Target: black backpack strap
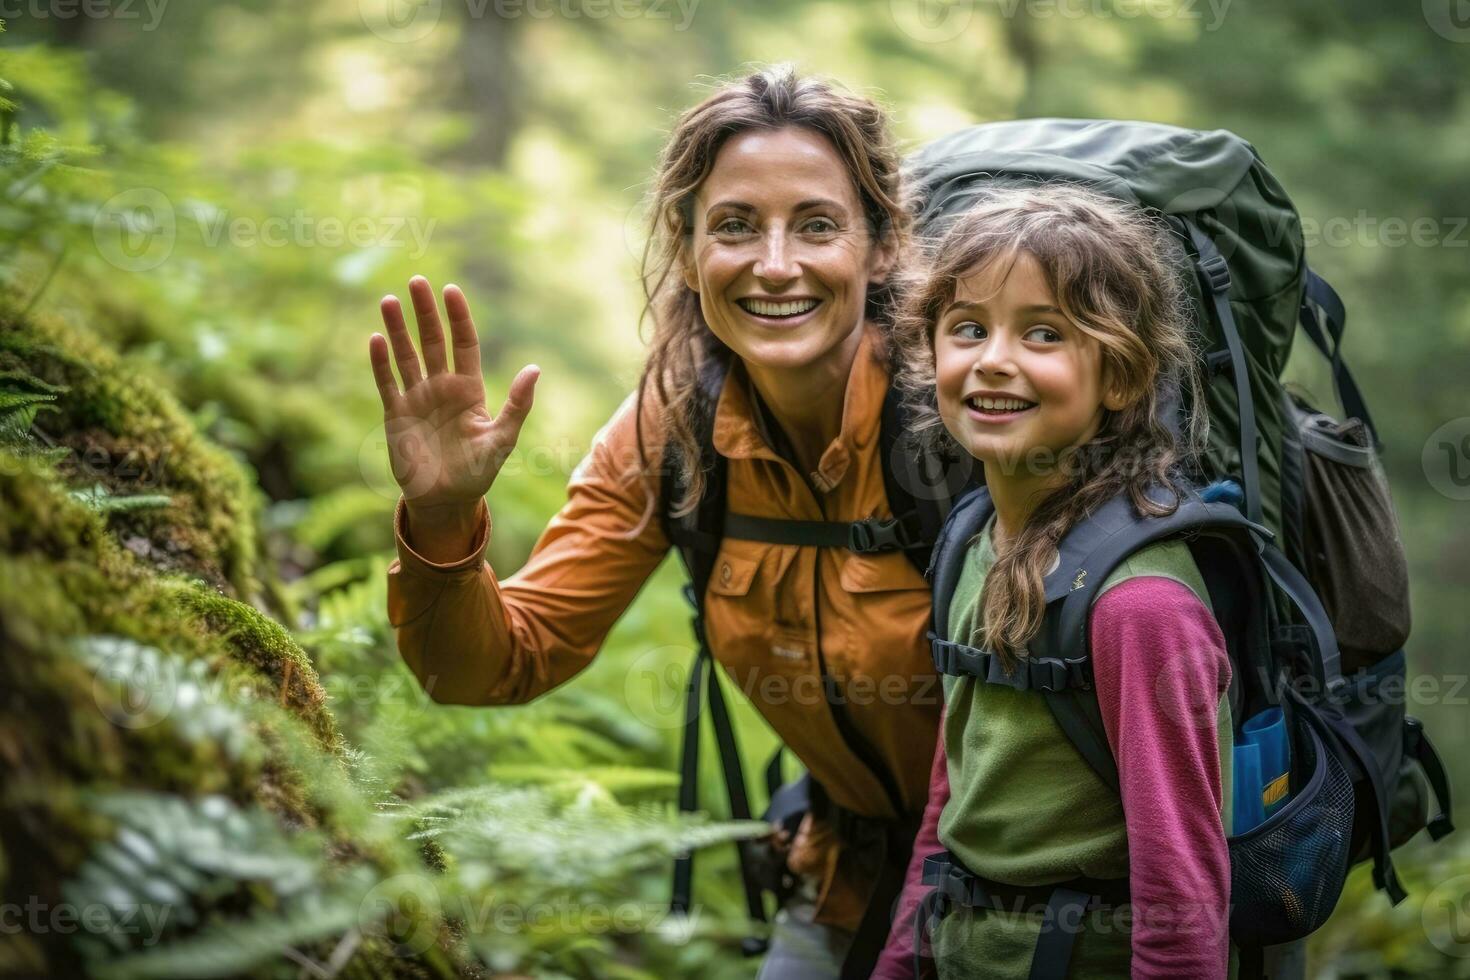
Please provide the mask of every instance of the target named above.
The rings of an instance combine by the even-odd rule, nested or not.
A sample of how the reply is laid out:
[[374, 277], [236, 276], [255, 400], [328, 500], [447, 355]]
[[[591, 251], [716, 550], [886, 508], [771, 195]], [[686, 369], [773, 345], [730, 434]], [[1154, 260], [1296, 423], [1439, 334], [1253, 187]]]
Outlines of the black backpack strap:
[[937, 452], [925, 451], [915, 445], [905, 399], [899, 387], [891, 384], [886, 392], [880, 415], [879, 441], [880, 463], [887, 499], [895, 519], [912, 526], [915, 533], [912, 542], [902, 548], [921, 574], [926, 572], [932, 557], [932, 550], [953, 505], [966, 489], [975, 486], [978, 469], [973, 459], [966, 454], [958, 459], [946, 459]]
[[1121, 785], [1116, 762], [1101, 714], [1100, 704], [1095, 692], [1089, 688], [1044, 692], [1046, 703], [1055, 721], [1089, 766], [1114, 793], [1121, 794]]
[[1344, 303], [1333, 288], [1311, 269], [1307, 269], [1304, 294], [1299, 313], [1299, 323], [1307, 337], [1330, 363], [1338, 399], [1347, 415], [1361, 420], [1369, 431], [1375, 451], [1381, 451], [1382, 445], [1360, 390], [1342, 357], [1342, 340], [1346, 324], [1346, 311]]
[[[1048, 608], [1048, 617], [1056, 617], [1058, 648], [1053, 654], [1070, 662], [1091, 663], [1087, 627], [1093, 602], [1110, 574], [1128, 557], [1148, 545], [1163, 539], [1208, 528], [1238, 533], [1254, 530], [1270, 535], [1269, 531], [1249, 522], [1232, 506], [1225, 503], [1208, 503], [1193, 497], [1182, 501], [1173, 514], [1163, 517], [1140, 517], [1136, 515], [1101, 539], [1079, 564], [1075, 580], [1083, 583]], [[1108, 787], [1119, 793], [1120, 785], [1115, 758], [1107, 736], [1095, 690], [1081, 686], [1043, 692], [1054, 719], [1084, 759]]]
[[[729, 363], [712, 358], [701, 372], [694, 416], [696, 436], [702, 451], [701, 465], [706, 475], [705, 491], [694, 511], [680, 519], [671, 519], [672, 504], [684, 493], [681, 460], [677, 447], [670, 445], [665, 451], [659, 513], [670, 541], [677, 547], [691, 579], [682, 591], [693, 609], [693, 629], [698, 649], [690, 674], [685, 700], [685, 717], [680, 759], [679, 810], [687, 812], [697, 811], [701, 700], [707, 701], [726, 784], [732, 820], [749, 820], [751, 815], [738, 743], [705, 633], [702, 604], [717, 556], [726, 504], [726, 462], [713, 448], [714, 409]], [[741, 842], [736, 842], [740, 873], [751, 919], [764, 923], [768, 921], [753, 862], [749, 861]], [[670, 907], [676, 913], [687, 914], [692, 905], [693, 852], [676, 858]], [[745, 955], [759, 954], [766, 948], [766, 940], [749, 936], [741, 945]]]
[[1236, 394], [1240, 429], [1240, 452], [1242, 485], [1245, 497], [1245, 514], [1256, 524], [1263, 524], [1261, 486], [1257, 453], [1257, 427], [1246, 354], [1229, 302], [1231, 279], [1228, 265], [1211, 238], [1192, 221], [1185, 221], [1196, 252], [1196, 269], [1202, 291], [1213, 310], [1227, 347], [1232, 378]]
[[1432, 839], [1437, 841], [1455, 830], [1451, 818], [1452, 807], [1448, 776], [1442, 760], [1430, 741], [1419, 719], [1409, 716], [1404, 719], [1404, 752], [1407, 757], [1417, 760], [1424, 772], [1436, 799], [1440, 812], [1427, 823], [1427, 829]]
[[956, 501], [935, 542], [930, 563], [925, 573], [932, 586], [933, 598], [933, 636], [940, 639], [947, 638], [950, 606], [954, 589], [962, 568], [968, 542], [983, 528], [994, 509], [987, 489], [980, 487], [968, 492]]

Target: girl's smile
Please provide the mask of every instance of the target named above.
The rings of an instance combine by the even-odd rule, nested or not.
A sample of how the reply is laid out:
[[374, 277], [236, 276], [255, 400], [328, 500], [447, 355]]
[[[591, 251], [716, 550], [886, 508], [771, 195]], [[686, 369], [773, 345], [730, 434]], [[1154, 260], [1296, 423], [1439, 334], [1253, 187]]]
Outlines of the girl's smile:
[[[934, 347], [938, 406], [949, 430], [971, 455], [987, 463], [996, 463], [1020, 478], [1044, 476], [1041, 472], [1017, 473], [1014, 467], [1024, 459], [1030, 467], [1056, 462], [1064, 451], [1089, 441], [1099, 429], [1105, 407], [1099, 345], [1064, 314], [1036, 258], [1022, 250], [1011, 261], [997, 260], [959, 280], [953, 301], [941, 314], [935, 330]], [[987, 483], [997, 477], [987, 467]]]

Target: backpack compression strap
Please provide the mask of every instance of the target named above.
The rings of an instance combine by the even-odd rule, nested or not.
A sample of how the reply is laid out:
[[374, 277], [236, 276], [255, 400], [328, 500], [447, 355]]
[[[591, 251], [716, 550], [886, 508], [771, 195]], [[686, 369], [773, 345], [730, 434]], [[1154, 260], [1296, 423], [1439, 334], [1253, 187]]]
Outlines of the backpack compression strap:
[[1236, 395], [1240, 434], [1241, 474], [1246, 516], [1257, 525], [1263, 524], [1261, 489], [1257, 451], [1257, 427], [1246, 354], [1229, 301], [1231, 278], [1228, 264], [1210, 237], [1192, 221], [1185, 221], [1196, 253], [1196, 270], [1204, 296], [1210, 304], [1226, 343], [1232, 379]]
[[1307, 269], [1304, 295], [1299, 314], [1299, 322], [1304, 332], [1314, 345], [1331, 364], [1336, 393], [1346, 415], [1360, 419], [1370, 433], [1375, 451], [1381, 451], [1382, 446], [1360, 390], [1342, 358], [1341, 346], [1346, 324], [1346, 308], [1336, 291], [1311, 269]]

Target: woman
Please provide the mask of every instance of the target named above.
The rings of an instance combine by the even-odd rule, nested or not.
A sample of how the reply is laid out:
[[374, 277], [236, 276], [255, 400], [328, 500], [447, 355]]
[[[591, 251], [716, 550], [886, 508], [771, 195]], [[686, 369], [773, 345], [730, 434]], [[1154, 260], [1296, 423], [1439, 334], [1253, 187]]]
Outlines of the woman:
[[[516, 376], [498, 416], [486, 413], [477, 338], [467, 301], [453, 285], [443, 291], [454, 351], [451, 371], [435, 296], [421, 276], [409, 284], [423, 355], [422, 366], [395, 297], [381, 304], [388, 338], [372, 335], [369, 355], [384, 407], [390, 454], [404, 492], [394, 512], [398, 559], [389, 569], [389, 610], [403, 657], [430, 695], [441, 704], [523, 704], [569, 679], [585, 666], [670, 546], [656, 511], [664, 446], [680, 446], [688, 509], [704, 489], [690, 416], [700, 368], [714, 358], [729, 362], [714, 414], [713, 446], [726, 458], [730, 510], [786, 520], [851, 521], [891, 516], [877, 453], [880, 412], [891, 375], [889, 277], [906, 243], [907, 223], [898, 200], [899, 166], [882, 109], [870, 101], [776, 67], [726, 85], [681, 117], [662, 155], [654, 191], [654, 227], [644, 275], [656, 329], [640, 386], [606, 425], [569, 483], [568, 501], [543, 533], [524, 569], [501, 582], [483, 559], [491, 523], [484, 499], [530, 408], [538, 369], [529, 365]], [[724, 539], [705, 599], [705, 623], [711, 649], [824, 791], [790, 844], [786, 861], [804, 885], [778, 917], [762, 978], [838, 976], [878, 878], [869, 849], [856, 845], [853, 828], [876, 822], [913, 827], [923, 809], [940, 705], [925, 634], [931, 602], [926, 582], [903, 555]], [[404, 383], [400, 391], [390, 367], [389, 346]], [[865, 935], [859, 949], [881, 944], [883, 937]]]

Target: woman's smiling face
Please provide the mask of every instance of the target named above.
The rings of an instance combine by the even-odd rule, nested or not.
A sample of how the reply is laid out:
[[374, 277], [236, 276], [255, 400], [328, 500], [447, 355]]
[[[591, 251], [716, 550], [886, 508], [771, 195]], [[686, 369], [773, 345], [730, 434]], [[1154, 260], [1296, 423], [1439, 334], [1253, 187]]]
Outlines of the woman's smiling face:
[[863, 320], [868, 285], [883, 283], [892, 262], [887, 249], [874, 247], [857, 189], [835, 147], [825, 136], [805, 128], [789, 127], [776, 130], [748, 130], [726, 140], [693, 200], [691, 248], [683, 270], [686, 285], [699, 294], [704, 319], [713, 333], [749, 365], [769, 370], [801, 370], [825, 366], [855, 338]]

